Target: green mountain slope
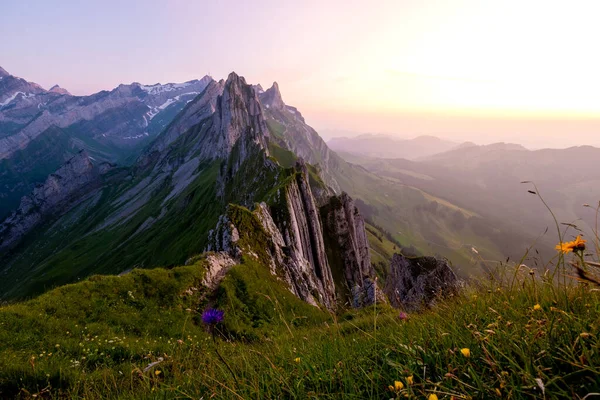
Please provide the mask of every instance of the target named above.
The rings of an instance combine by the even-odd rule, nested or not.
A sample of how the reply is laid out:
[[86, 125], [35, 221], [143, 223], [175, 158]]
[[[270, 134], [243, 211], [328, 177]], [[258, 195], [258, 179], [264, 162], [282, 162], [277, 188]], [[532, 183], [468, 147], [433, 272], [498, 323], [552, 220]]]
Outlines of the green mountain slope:
[[452, 202], [436, 196], [433, 191], [425, 191], [393, 178], [376, 174], [362, 167], [348, 162], [327, 147], [316, 131], [307, 125], [301, 114], [294, 108], [284, 104], [275, 85], [262, 95], [263, 102], [269, 106], [265, 112], [269, 126], [279, 144], [287, 148], [317, 167], [327, 184], [337, 190], [343, 190], [356, 199], [362, 214], [391, 233], [395, 240], [399, 241], [404, 248], [413, 247], [423, 254], [436, 254], [449, 259], [459, 274], [465, 277], [480, 274], [509, 257], [519, 259], [533, 242], [535, 237], [522, 234], [520, 230], [481, 215], [467, 207], [461, 207]]
[[[135, 270], [124, 276], [95, 276], [78, 283], [57, 288], [31, 301], [0, 307], [0, 398], [84, 398], [90, 399], [203, 398], [306, 398], [328, 396], [345, 399], [409, 397], [426, 398], [434, 393], [441, 399], [454, 397], [493, 398], [497, 397], [558, 399], [584, 396], [600, 390], [600, 342], [597, 337], [600, 306], [599, 293], [586, 286], [563, 288], [532, 281], [526, 273], [514, 291], [498, 282], [465, 293], [422, 314], [411, 314], [408, 319], [399, 319], [396, 311], [380, 306], [335, 317], [297, 299], [266, 268], [251, 261], [233, 268], [214, 298], [209, 295], [201, 283], [206, 269], [202, 259], [192, 265], [170, 269]], [[225, 311], [224, 323], [217, 325], [215, 340], [200, 320], [205, 307], [217, 307]], [[388, 387], [396, 381], [403, 383], [398, 392]]]

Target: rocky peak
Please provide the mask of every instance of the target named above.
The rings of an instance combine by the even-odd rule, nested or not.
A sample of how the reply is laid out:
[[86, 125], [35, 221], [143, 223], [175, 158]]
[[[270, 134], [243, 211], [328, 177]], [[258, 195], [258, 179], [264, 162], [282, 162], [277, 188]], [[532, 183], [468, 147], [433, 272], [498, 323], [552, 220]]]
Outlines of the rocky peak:
[[283, 101], [277, 82], [274, 82], [272, 86], [261, 94], [261, 100], [265, 107], [271, 109], [275, 109], [280, 110], [284, 109], [286, 105]]
[[1, 67], [0, 68], [0, 77], [5, 77], [10, 75], [6, 70]]
[[244, 142], [251, 141], [258, 144], [265, 149], [267, 148], [265, 139], [268, 135], [268, 129], [262, 111], [261, 104], [257, 95], [251, 85], [247, 84], [244, 78], [232, 71], [229, 75], [224, 87], [223, 94], [220, 99], [219, 106], [218, 124], [220, 125], [219, 136], [217, 140], [220, 144], [219, 153], [223, 156], [229, 155], [231, 151], [241, 137], [244, 137]]
[[396, 307], [401, 307], [408, 310], [417, 310], [423, 307], [430, 307], [437, 299], [455, 295], [459, 291], [460, 284], [455, 274], [446, 260], [429, 257], [421, 257], [409, 258], [399, 254], [394, 254], [390, 266], [390, 272], [387, 278], [384, 290], [392, 305]]
[[60, 87], [59, 85], [55, 85], [49, 89], [49, 91], [55, 93], [63, 95], [71, 95], [71, 93], [65, 89]]

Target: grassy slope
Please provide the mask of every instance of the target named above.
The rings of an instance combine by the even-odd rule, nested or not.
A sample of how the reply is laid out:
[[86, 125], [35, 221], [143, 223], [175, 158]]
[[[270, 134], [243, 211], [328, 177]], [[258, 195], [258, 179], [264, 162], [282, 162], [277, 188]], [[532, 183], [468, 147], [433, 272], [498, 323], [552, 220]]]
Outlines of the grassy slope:
[[[600, 390], [600, 344], [597, 333], [600, 329], [600, 293], [587, 287], [561, 289], [523, 277], [515, 291], [495, 284], [467, 290], [461, 296], [439, 304], [430, 311], [400, 321], [393, 310], [377, 307], [333, 317], [300, 301], [287, 292], [265, 268], [247, 259], [244, 264], [234, 267], [215, 298], [207, 298], [199, 283], [203, 272], [202, 260], [195, 265], [167, 270], [138, 270], [121, 277], [93, 277], [86, 281], [53, 290], [33, 300], [0, 308], [0, 397], [30, 398], [34, 394], [43, 394], [47, 397], [92, 398], [339, 398], [354, 399], [395, 397], [387, 387], [397, 379], [406, 385], [399, 398], [407, 394], [422, 398], [435, 391], [439, 398], [491, 398], [500, 397], [517, 398], [571, 398]], [[225, 322], [218, 330], [235, 339], [227, 341], [220, 335], [215, 344], [198, 320], [202, 310], [211, 303], [226, 311]], [[215, 352], [216, 346], [235, 375], [235, 379]], [[163, 361], [144, 372], [145, 367], [161, 357]], [[470, 357], [462, 356], [461, 348], [470, 348]], [[543, 397], [537, 379], [545, 386]], [[407, 376], [413, 376], [413, 385], [408, 385]], [[540, 303], [540, 311], [532, 308]]]
[[[496, 231], [494, 227], [478, 218], [463, 224], [461, 220], [478, 215], [470, 211], [411, 186], [374, 174], [359, 166], [348, 163], [336, 154], [331, 152], [328, 162], [331, 174], [343, 190], [362, 203], [361, 213], [388, 231], [405, 247], [413, 247], [423, 254], [435, 254], [449, 259], [459, 274], [465, 277], [481, 274], [484, 270], [480, 264], [479, 257], [475, 258], [472, 248], [476, 248], [484, 260], [504, 260], [509, 255], [521, 255], [530, 243], [522, 240], [513, 233], [507, 234]], [[306, 127], [287, 112], [267, 112], [268, 124], [271, 132], [276, 140], [289, 142], [292, 147], [308, 147], [312, 150], [308, 161], [314, 164], [323, 163], [323, 157], [317, 145], [301, 142], [306, 135], [302, 130]], [[437, 208], [425, 207], [435, 202]], [[463, 218], [456, 214], [462, 214]]]
[[[22, 246], [24, 252], [15, 258], [8, 269], [3, 271], [0, 286], [4, 298], [27, 296], [43, 292], [54, 286], [75, 281], [95, 273], [119, 273], [135, 266], [148, 268], [163, 265], [183, 264], [187, 257], [202, 251], [205, 246], [208, 231], [216, 225], [217, 218], [224, 210], [223, 204], [216, 200], [215, 183], [219, 168], [218, 162], [206, 166], [193, 183], [184, 190], [181, 195], [172, 200], [165, 215], [147, 229], [134, 235], [140, 226], [150, 217], [158, 217], [161, 212], [163, 199], [170, 191], [170, 185], [165, 185], [157, 190], [149, 202], [132, 219], [121, 225], [114, 225], [106, 229], [95, 232], [96, 226], [110, 214], [111, 207], [110, 200], [125, 189], [117, 187], [109, 187], [102, 193], [101, 206], [95, 207], [74, 225], [65, 224], [69, 217], [77, 213], [76, 208], [60, 220], [61, 224], [50, 223], [30, 235]], [[29, 249], [28, 243], [35, 243], [35, 253]], [[27, 281], [22, 281], [22, 276], [28, 276]]]
[[36, 183], [43, 182], [47, 177], [49, 172], [53, 172], [61, 166], [69, 157], [78, 151], [72, 144], [69, 134], [60, 128], [51, 127], [44, 134], [37, 137], [24, 149], [18, 150], [9, 158], [0, 160], [0, 220], [4, 219], [12, 210], [18, 207], [22, 196], [30, 193]]

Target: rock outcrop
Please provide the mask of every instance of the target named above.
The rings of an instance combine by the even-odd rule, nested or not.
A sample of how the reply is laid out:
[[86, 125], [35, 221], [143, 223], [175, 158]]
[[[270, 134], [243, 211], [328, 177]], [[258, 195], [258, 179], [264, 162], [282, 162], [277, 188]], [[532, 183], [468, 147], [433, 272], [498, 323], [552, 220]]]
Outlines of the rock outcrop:
[[376, 301], [380, 302], [385, 301], [385, 296], [377, 287], [375, 270], [371, 264], [369, 246], [364, 220], [354, 203], [353, 199], [344, 192], [339, 196], [332, 196], [327, 204], [320, 208], [325, 230], [325, 235], [328, 239], [328, 251], [330, 258], [338, 260], [337, 264], [341, 269], [340, 273], [343, 277], [353, 307], [360, 307], [370, 305]]
[[[16, 243], [46, 217], [53, 214], [58, 214], [83, 199], [79, 195], [83, 193], [87, 194], [91, 190], [101, 184], [100, 171], [92, 162], [86, 152], [82, 150], [68, 161], [54, 173], [49, 175], [45, 182], [36, 186], [31, 194], [22, 198], [20, 207], [7, 218], [0, 226], [0, 250], [5, 250]], [[101, 166], [104, 171], [106, 166]]]
[[227, 215], [221, 217], [215, 229], [210, 232], [208, 251], [224, 252], [239, 261], [242, 255], [253, 257], [270, 267], [272, 273], [280, 277], [295, 295], [313, 305], [320, 304], [331, 310], [335, 309], [336, 303], [335, 288], [324, 246], [323, 232], [317, 208], [305, 172], [301, 168], [287, 184], [279, 189], [280, 203], [271, 207], [264, 203], [260, 203], [253, 212], [238, 206], [230, 205]]
[[[309, 183], [307, 165], [300, 159], [291, 178], [276, 193], [270, 206], [265, 203], [258, 204], [253, 212], [243, 208], [245, 215], [242, 219], [239, 206], [231, 206], [227, 214], [221, 217], [215, 229], [210, 232], [208, 251], [222, 252], [239, 261], [246, 255], [259, 260], [270, 267], [272, 273], [285, 281], [290, 291], [303, 300], [314, 305], [320, 304], [333, 311], [340, 302], [359, 307], [386, 301], [382, 291], [378, 288], [374, 270], [370, 262], [369, 247], [363, 219], [348, 194], [332, 197], [328, 204], [319, 209]], [[339, 272], [339, 279], [334, 280], [335, 272]], [[252, 235], [252, 240], [245, 239], [245, 235]]]
[[409, 258], [398, 254], [394, 254], [384, 290], [391, 304], [395, 307], [399, 307], [412, 311], [431, 306], [439, 298], [451, 297], [459, 291], [459, 281], [446, 260], [438, 259], [434, 257], [425, 257]]

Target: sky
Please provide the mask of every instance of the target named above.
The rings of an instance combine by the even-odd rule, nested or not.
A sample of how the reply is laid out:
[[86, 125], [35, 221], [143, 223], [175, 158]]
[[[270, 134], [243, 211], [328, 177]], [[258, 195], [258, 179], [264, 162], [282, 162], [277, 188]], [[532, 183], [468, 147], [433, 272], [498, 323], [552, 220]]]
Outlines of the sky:
[[407, 137], [429, 134], [460, 141], [469, 139], [478, 143], [517, 142], [533, 148], [592, 144], [600, 147], [600, 54], [598, 50], [600, 1], [505, 0], [325, 1], [230, 1], [166, 1], [24, 1], [0, 0], [0, 65], [9, 72], [49, 88], [56, 83], [79, 96], [137, 81], [146, 84], [187, 81], [209, 74], [216, 79], [225, 78], [231, 70], [265, 87], [277, 80], [286, 103], [298, 107], [309, 123], [326, 136], [366, 133], [387, 133]]

